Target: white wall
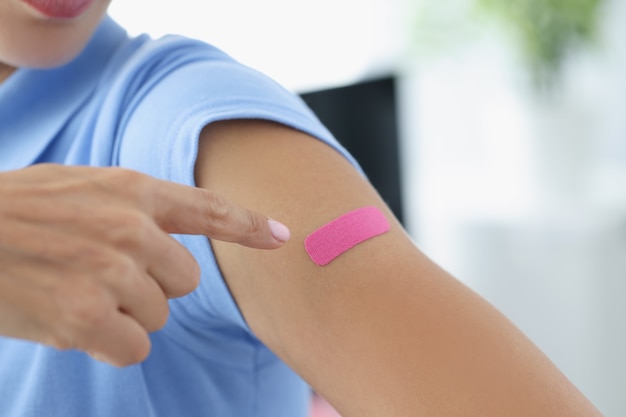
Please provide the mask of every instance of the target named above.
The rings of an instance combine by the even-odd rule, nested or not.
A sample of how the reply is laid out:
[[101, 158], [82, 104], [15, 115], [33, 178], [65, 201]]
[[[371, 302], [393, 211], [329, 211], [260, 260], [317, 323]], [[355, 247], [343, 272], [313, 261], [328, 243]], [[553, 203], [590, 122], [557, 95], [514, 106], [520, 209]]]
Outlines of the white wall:
[[401, 46], [400, 25], [396, 25], [398, 16], [397, 0], [318, 0], [314, 2], [278, 0], [232, 0], [219, 2], [186, 0], [134, 0], [111, 2], [110, 14], [133, 33], [146, 32], [154, 36], [160, 36], [165, 33], [178, 33], [207, 41], [225, 50], [239, 60], [266, 73], [289, 88], [302, 91], [349, 83], [370, 74], [387, 71], [397, 59]]
[[438, 59], [416, 60], [406, 71], [403, 96], [405, 137], [411, 150], [405, 160], [410, 211], [417, 214], [411, 227], [417, 243], [432, 257], [498, 307], [538, 344], [548, 355], [607, 416], [626, 416], [626, 274], [626, 43], [626, 2], [613, 0], [605, 12], [603, 32], [599, 49], [574, 56], [566, 68], [562, 88], [547, 96], [530, 90], [527, 78], [510, 46], [497, 36], [487, 37]]

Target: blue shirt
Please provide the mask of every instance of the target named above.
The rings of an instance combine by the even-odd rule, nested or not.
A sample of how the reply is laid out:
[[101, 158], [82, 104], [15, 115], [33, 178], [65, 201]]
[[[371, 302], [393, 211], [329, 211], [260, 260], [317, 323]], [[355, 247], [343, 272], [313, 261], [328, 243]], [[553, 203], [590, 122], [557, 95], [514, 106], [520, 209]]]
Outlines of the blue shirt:
[[[167, 180], [192, 185], [199, 133], [205, 125], [216, 120], [250, 118], [273, 120], [305, 132], [329, 144], [356, 164], [299, 98], [260, 73], [238, 63], [218, 49], [201, 42], [172, 35], [155, 41], [145, 36], [131, 38], [115, 23], [106, 17], [83, 52], [67, 65], [51, 70], [19, 69], [0, 86], [0, 170], [15, 169], [42, 162], [99, 166], [124, 166]], [[29, 342], [0, 338], [0, 415], [4, 417], [140, 417], [144, 416], [295, 417], [308, 415], [309, 387], [256, 338], [244, 321], [222, 278], [207, 238], [200, 236], [176, 236], [193, 254], [202, 268], [201, 283], [195, 292], [170, 302], [170, 317], [165, 328], [151, 335], [152, 353], [144, 363], [120, 369], [95, 361], [82, 352], [57, 350]]]

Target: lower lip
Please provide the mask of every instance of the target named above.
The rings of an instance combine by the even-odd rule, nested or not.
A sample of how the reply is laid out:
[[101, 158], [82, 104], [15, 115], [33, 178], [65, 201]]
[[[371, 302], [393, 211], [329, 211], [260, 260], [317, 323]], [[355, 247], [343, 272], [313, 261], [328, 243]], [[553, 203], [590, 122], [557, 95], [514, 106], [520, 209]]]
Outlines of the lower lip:
[[59, 19], [70, 19], [75, 18], [84, 13], [94, 0], [22, 0], [25, 3], [47, 17]]

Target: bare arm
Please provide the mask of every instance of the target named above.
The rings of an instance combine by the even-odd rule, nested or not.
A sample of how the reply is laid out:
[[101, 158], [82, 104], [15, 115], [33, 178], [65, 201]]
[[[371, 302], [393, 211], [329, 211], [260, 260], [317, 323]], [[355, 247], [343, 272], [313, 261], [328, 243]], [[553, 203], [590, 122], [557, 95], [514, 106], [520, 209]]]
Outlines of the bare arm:
[[[239, 204], [254, 207], [285, 222], [291, 228], [292, 239], [278, 251], [258, 251], [222, 242], [213, 242], [220, 266], [245, 318], [258, 337], [335, 406], [344, 417], [449, 416], [600, 416], [597, 410], [515, 326], [489, 304], [433, 263], [413, 244], [376, 192], [336, 151], [318, 141], [292, 129], [261, 121], [231, 121], [210, 125], [203, 131], [196, 176], [199, 185], [210, 189]], [[329, 221], [353, 209], [370, 205], [378, 206], [392, 223], [390, 232], [356, 246], [324, 267], [317, 266], [308, 258], [303, 245], [305, 236]]]

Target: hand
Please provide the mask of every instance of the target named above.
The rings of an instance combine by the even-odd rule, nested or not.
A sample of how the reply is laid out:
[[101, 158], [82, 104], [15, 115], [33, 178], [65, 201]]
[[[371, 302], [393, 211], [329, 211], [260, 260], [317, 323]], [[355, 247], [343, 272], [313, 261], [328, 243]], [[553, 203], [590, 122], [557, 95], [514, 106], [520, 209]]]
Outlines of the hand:
[[168, 314], [167, 299], [187, 294], [198, 285], [200, 270], [192, 255], [167, 233], [195, 234], [263, 249], [279, 248], [290, 237], [286, 227], [263, 216], [232, 204], [207, 190], [166, 182], [132, 171], [119, 168], [72, 167], [56, 165], [38, 165], [24, 169], [0, 173], [0, 335], [30, 340], [63, 349], [83, 350], [96, 358], [118, 366], [128, 365], [143, 360], [151, 350], [148, 332], [157, 330], [165, 324]]

